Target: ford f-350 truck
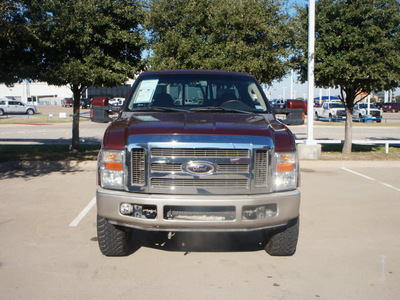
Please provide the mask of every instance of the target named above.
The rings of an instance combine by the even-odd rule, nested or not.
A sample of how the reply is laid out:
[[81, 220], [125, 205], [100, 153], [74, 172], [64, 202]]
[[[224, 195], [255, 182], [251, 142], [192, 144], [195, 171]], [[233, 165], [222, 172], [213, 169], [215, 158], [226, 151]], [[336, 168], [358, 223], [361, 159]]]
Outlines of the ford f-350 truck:
[[97, 221], [98, 241], [101, 252], [107, 256], [121, 256], [128, 255], [132, 246], [133, 231], [197, 232], [248, 232], [259, 230], [263, 232], [265, 250], [271, 255], [286, 256], [295, 254], [299, 230], [300, 193], [298, 189], [300, 172], [294, 136], [286, 126], [275, 119], [266, 97], [256, 79], [249, 74], [217, 71], [155, 71], [142, 73], [135, 82], [119, 116], [106, 130], [98, 158]]

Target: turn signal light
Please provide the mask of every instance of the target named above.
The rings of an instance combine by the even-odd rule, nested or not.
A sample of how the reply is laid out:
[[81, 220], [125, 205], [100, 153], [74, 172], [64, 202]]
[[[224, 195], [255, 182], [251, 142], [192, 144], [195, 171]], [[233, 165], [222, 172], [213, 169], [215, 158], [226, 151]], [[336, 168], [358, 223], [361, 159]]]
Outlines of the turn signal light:
[[104, 165], [105, 169], [118, 171], [122, 171], [122, 163], [107, 162], [106, 161]]
[[294, 165], [292, 164], [280, 164], [278, 165], [277, 166], [277, 171], [278, 173], [285, 172], [290, 172], [294, 170]]

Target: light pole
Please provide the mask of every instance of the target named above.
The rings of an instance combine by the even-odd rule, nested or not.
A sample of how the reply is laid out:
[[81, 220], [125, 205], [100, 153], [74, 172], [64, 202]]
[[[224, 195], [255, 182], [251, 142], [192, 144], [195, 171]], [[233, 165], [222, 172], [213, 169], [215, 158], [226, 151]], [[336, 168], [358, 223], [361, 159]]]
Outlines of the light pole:
[[307, 114], [308, 112], [307, 119], [307, 136], [306, 145], [315, 145], [316, 143], [313, 138], [313, 121], [314, 91], [314, 60], [315, 38], [315, 0], [309, 0], [309, 16], [308, 39], [308, 91]]
[[291, 73], [291, 78], [290, 93], [290, 99], [294, 99], [293, 90], [293, 83], [294, 71], [292, 68]]

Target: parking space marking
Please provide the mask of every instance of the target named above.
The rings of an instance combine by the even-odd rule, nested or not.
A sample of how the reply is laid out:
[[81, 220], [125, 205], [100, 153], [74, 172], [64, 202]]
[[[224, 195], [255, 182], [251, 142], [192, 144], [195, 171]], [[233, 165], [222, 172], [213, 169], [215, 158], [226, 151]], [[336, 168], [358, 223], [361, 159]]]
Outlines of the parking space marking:
[[367, 179], [370, 180], [374, 181], [392, 189], [396, 190], [396, 191], [400, 192], [400, 188], [397, 188], [389, 184], [382, 182], [378, 180], [365, 175], [352, 170], [348, 169], [345, 167], [341, 167], [341, 169], [342, 169], [349, 172], [362, 177]]
[[96, 202], [96, 197], [94, 197], [88, 204], [79, 214], [70, 224], [69, 226], [72, 227], [76, 227], [83, 219], [95, 204]]

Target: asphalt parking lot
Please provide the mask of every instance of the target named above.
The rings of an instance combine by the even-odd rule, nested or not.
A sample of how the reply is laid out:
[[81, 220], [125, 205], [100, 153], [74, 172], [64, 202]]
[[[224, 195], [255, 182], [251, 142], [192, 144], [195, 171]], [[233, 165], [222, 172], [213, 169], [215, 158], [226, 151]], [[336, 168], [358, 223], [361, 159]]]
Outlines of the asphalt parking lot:
[[398, 177], [400, 173], [400, 162], [302, 161], [302, 197], [300, 235], [297, 253], [292, 257], [270, 257], [260, 247], [257, 233], [251, 235], [201, 234], [176, 234], [170, 241], [164, 234], [154, 234], [143, 240], [143, 246], [127, 257], [111, 258], [102, 256], [97, 246], [96, 229], [96, 208], [93, 204], [96, 186], [95, 163], [66, 164], [58, 163], [11, 167], [1, 165], [0, 178], [1, 199], [0, 204], [0, 299], [297, 299], [398, 299], [400, 294], [400, 261], [399, 256], [400, 238], [400, 187]]

